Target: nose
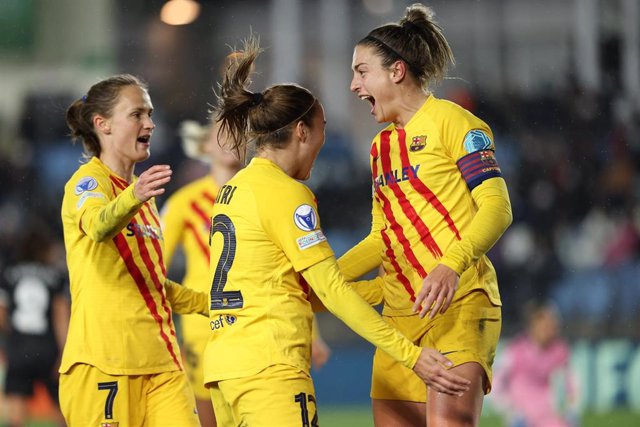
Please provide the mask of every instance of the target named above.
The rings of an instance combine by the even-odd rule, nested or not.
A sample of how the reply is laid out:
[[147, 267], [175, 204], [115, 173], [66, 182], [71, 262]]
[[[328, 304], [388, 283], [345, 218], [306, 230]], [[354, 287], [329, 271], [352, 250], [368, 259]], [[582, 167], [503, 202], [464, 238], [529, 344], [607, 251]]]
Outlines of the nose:
[[148, 116], [148, 118], [145, 123], [145, 128], [153, 130], [155, 128], [155, 124], [150, 116]]
[[356, 93], [360, 86], [360, 83], [358, 78], [354, 73], [354, 75], [350, 84], [350, 91]]

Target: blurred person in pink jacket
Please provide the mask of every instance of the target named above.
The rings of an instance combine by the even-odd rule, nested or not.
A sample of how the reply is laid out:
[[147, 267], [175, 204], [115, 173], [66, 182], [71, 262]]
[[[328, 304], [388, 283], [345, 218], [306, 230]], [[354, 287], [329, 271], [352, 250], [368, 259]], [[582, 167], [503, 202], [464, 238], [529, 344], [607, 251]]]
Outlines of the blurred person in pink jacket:
[[503, 350], [503, 358], [497, 369], [494, 379], [494, 403], [505, 414], [508, 427], [574, 427], [578, 425], [577, 408], [577, 390], [575, 378], [569, 365], [570, 357], [570, 346], [560, 335], [560, 316], [552, 303], [529, 302], [525, 310], [527, 328], [525, 332], [511, 340]]

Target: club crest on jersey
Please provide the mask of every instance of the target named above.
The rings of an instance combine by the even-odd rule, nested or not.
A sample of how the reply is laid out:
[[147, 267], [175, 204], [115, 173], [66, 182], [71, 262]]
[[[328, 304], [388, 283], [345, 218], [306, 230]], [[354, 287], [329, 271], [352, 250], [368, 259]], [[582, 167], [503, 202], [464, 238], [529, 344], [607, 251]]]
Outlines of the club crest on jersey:
[[479, 151], [493, 149], [493, 144], [489, 136], [485, 132], [481, 130], [476, 129], [470, 131], [465, 135], [464, 142], [464, 147], [467, 153], [471, 153]]
[[423, 150], [425, 148], [427, 141], [427, 136], [425, 135], [419, 135], [421, 136], [416, 136], [412, 138], [411, 143], [409, 147], [410, 152], [415, 152]]
[[92, 177], [83, 177], [76, 183], [74, 192], [77, 196], [87, 191], [90, 191], [98, 187], [97, 181]]
[[317, 223], [317, 216], [313, 207], [307, 204], [304, 204], [295, 209], [294, 216], [294, 222], [297, 227], [302, 230], [307, 232], [315, 230]]

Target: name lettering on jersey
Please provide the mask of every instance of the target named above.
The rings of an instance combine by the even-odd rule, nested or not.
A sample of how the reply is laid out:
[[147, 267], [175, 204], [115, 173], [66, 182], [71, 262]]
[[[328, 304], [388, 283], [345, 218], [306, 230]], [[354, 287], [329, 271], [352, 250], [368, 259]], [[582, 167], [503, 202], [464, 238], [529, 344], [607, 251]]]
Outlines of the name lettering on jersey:
[[216, 198], [215, 203], [223, 204], [227, 204], [228, 205], [231, 201], [235, 191], [237, 187], [235, 186], [227, 185], [223, 185], [218, 194]]
[[213, 332], [221, 329], [225, 327], [225, 325], [232, 326], [237, 320], [236, 316], [232, 315], [225, 315], [219, 314], [218, 318], [210, 321], [210, 328]]
[[162, 233], [160, 228], [157, 228], [147, 224], [129, 223], [126, 227], [128, 231], [126, 235], [130, 237], [133, 236], [137, 236], [145, 238], [147, 237], [158, 240], [162, 240]]
[[395, 169], [387, 173], [381, 174], [374, 180], [374, 188], [383, 187], [388, 185], [397, 183], [408, 180], [413, 178], [417, 178], [420, 164], [416, 165], [411, 165], [407, 167], [400, 169]]
[[302, 250], [316, 245], [326, 240], [325, 236], [321, 230], [318, 230], [311, 233], [301, 237], [297, 239], [298, 247]]

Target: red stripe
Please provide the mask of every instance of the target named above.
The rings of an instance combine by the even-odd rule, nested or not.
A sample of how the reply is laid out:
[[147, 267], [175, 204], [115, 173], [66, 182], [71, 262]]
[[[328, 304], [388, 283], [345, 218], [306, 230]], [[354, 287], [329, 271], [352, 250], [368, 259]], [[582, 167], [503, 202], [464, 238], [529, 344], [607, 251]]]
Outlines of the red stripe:
[[[377, 193], [383, 201], [383, 210], [390, 224], [392, 229], [405, 250], [406, 257], [414, 268], [420, 275], [423, 279], [427, 274], [423, 267], [417, 259], [401, 226], [394, 217], [389, 200], [383, 194], [381, 187], [378, 187]], [[402, 210], [413, 225], [420, 220], [415, 210], [408, 201], [405, 194], [399, 187], [397, 183], [388, 180], [387, 185], [392, 191], [399, 203]], [[380, 159], [382, 167], [382, 174], [390, 173], [391, 168], [390, 151], [390, 131], [385, 131], [381, 133], [380, 150]], [[432, 249], [428, 247], [433, 252]]]
[[[152, 281], [161, 298], [161, 305], [167, 316], [167, 324], [172, 335], [175, 336], [175, 332], [172, 325], [172, 314], [166, 299], [164, 284], [157, 275], [154, 264], [148, 251], [144, 237], [140, 235], [136, 235], [141, 256], [145, 265], [150, 273]], [[151, 238], [152, 243], [158, 256], [159, 263], [163, 274], [162, 278], [166, 277], [166, 273], [164, 271], [164, 265], [162, 261], [162, 250], [157, 239]], [[148, 223], [143, 213], [143, 221], [146, 226]], [[135, 224], [135, 220], [131, 222]]]
[[[140, 213], [144, 224], [147, 225], [151, 225], [146, 216], [143, 209], [146, 208], [157, 227], [158, 230], [161, 230], [161, 225], [158, 217], [151, 208], [147, 201], [145, 202], [142, 207], [138, 212]], [[158, 239], [152, 238], [152, 243], [158, 256], [158, 262], [161, 268], [162, 274], [166, 276], [166, 267], [164, 263], [162, 250], [158, 241]], [[124, 191], [129, 184], [125, 181], [115, 176], [110, 176], [111, 179], [121, 191]]]
[[[154, 264], [147, 250], [144, 238], [136, 234], [140, 252], [143, 260], [150, 273], [153, 282], [156, 289], [159, 293], [161, 297], [161, 305], [164, 311], [167, 315], [167, 322], [171, 335], [176, 336], [172, 323], [172, 316], [171, 311], [167, 303], [164, 289], [164, 285], [160, 280], [157, 275]], [[166, 277], [166, 268], [163, 259], [163, 252], [158, 239], [152, 236], [151, 241], [154, 248], [163, 277]], [[146, 205], [146, 207], [160, 231], [160, 225], [159, 220], [146, 202], [138, 212], [141, 216], [144, 225], [151, 226], [143, 209]], [[115, 176], [111, 176], [112, 181], [123, 191], [129, 184]], [[130, 223], [136, 224], [135, 218]]]
[[211, 216], [207, 214], [197, 205], [196, 201], [192, 201], [190, 205], [191, 209], [197, 214], [206, 225], [210, 226], [211, 222]]
[[[159, 238], [152, 237], [151, 240], [153, 247], [154, 247], [163, 276], [166, 276], [166, 269], [163, 258], [163, 251], [160, 245], [159, 240], [160, 236], [156, 236]], [[150, 225], [146, 215], [145, 214], [143, 209], [140, 209], [139, 212], [143, 221], [144, 225]], [[161, 234], [161, 227], [159, 221], [153, 213], [149, 207], [150, 214], [157, 224], [157, 228]]]
[[[408, 293], [412, 302], [415, 302], [415, 296], [414, 291], [407, 277], [403, 274], [402, 269], [399, 264], [391, 247], [391, 242], [385, 230], [381, 230], [381, 235], [387, 249], [385, 252], [391, 263], [396, 273], [396, 276], [403, 285], [405, 289]], [[374, 144], [371, 150], [372, 164], [372, 172], [374, 183], [377, 176], [377, 159], [378, 153], [377, 146]], [[375, 192], [378, 194], [379, 198], [384, 196], [379, 189]], [[393, 216], [392, 212], [389, 213]], [[389, 202], [385, 198], [386, 202]]]
[[215, 195], [207, 191], [204, 191], [203, 194], [203, 198], [205, 199], [213, 205], [214, 203], [215, 205]]
[[391, 263], [396, 273], [397, 278], [403, 285], [405, 289], [409, 294], [411, 302], [415, 302], [415, 294], [413, 289], [408, 278], [404, 275], [400, 266], [396, 259], [395, 255], [391, 247], [391, 242], [386, 232], [382, 229], [381, 233], [384, 243], [387, 248], [385, 252]]
[[164, 332], [162, 324], [162, 318], [158, 312], [157, 307], [148, 287], [147, 287], [145, 279], [141, 271], [134, 260], [130, 249], [123, 234], [119, 233], [113, 240], [130, 274], [134, 280], [152, 316], [160, 328], [160, 334], [175, 364], [182, 369], [169, 338]]
[[185, 221], [185, 227], [192, 232], [193, 235], [205, 258], [208, 264], [210, 255], [209, 248], [201, 239], [200, 232], [190, 221]]
[[[449, 227], [460, 241], [461, 238], [459, 232], [447, 209], [442, 204], [434, 193], [416, 176], [410, 175], [409, 181], [415, 190], [424, 197], [426, 201], [434, 207], [442, 216], [447, 223]], [[401, 157], [402, 164], [403, 168], [411, 166], [406, 145], [406, 133], [404, 129], [398, 129]], [[440, 252], [440, 256], [442, 255], [441, 251], [438, 249]]]

